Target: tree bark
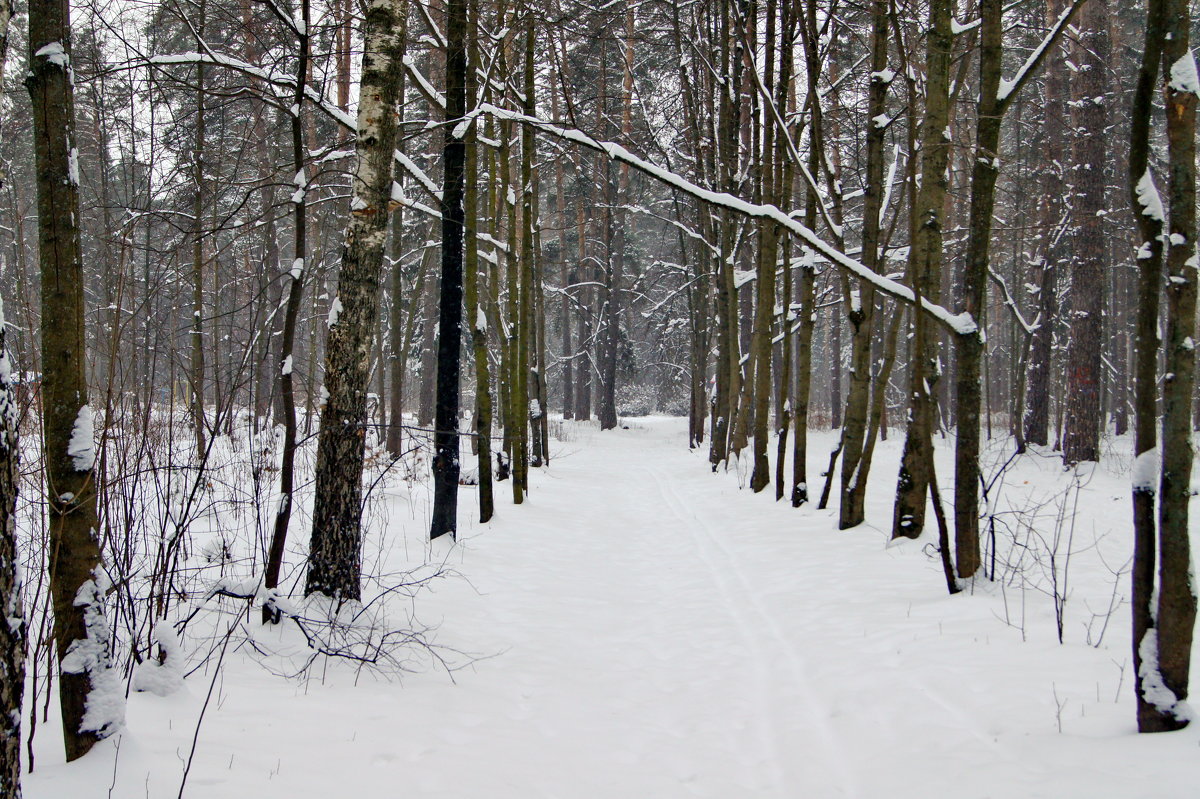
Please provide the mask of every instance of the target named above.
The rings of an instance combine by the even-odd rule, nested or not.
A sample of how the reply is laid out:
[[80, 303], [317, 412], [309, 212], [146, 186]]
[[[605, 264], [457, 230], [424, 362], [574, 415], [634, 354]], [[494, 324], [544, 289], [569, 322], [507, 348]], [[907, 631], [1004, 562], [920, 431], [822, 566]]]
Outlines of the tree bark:
[[447, 8], [446, 91], [446, 112], [443, 151], [442, 242], [438, 347], [437, 394], [435, 419], [434, 498], [430, 535], [431, 539], [447, 533], [456, 536], [458, 479], [460, 471], [458, 423], [463, 289], [465, 149], [464, 133], [457, 130], [466, 111], [466, 0], [449, 0]]
[[[477, 121], [467, 128], [465, 142], [464, 231], [465, 237], [464, 290], [467, 316], [474, 358], [476, 391], [474, 428], [477, 439], [478, 479], [480, 523], [488, 523], [494, 514], [493, 478], [491, 462], [491, 432], [493, 425], [493, 405], [490, 381], [490, 369], [487, 336], [487, 323], [479, 291], [478, 220], [478, 166]], [[477, 96], [475, 73], [479, 63], [478, 30], [478, 0], [470, 0], [468, 28], [468, 65], [465, 75], [466, 101], [474, 106]]]
[[98, 741], [115, 732], [123, 722], [123, 687], [110, 662], [110, 637], [105, 606], [107, 578], [101, 557], [98, 533], [93, 415], [86, 384], [84, 278], [79, 229], [79, 170], [74, 140], [74, 96], [70, 74], [71, 35], [68, 5], [64, 0], [33, 0], [29, 4], [29, 72], [25, 81], [32, 101], [38, 207], [38, 248], [41, 271], [41, 345], [43, 437], [50, 551], [49, 563], [56, 649], [60, 668], [59, 697], [67, 761], [82, 757]]
[[1095, 132], [1106, 130], [1109, 58], [1111, 50], [1109, 38], [1109, 13], [1107, 0], [1089, 0], [1081, 14], [1079, 41], [1072, 59], [1079, 70], [1072, 74], [1073, 125], [1077, 133], [1072, 143], [1072, 162], [1077, 166], [1072, 184], [1074, 229], [1070, 293], [1070, 330], [1067, 348], [1066, 412], [1062, 446], [1064, 464], [1098, 460], [1101, 425], [1101, 370], [1106, 257], [1104, 232], [1106, 139]]
[[1190, 661], [1198, 601], [1191, 585], [1191, 553], [1189, 537], [1189, 505], [1194, 457], [1191, 432], [1191, 410], [1195, 379], [1195, 333], [1197, 293], [1196, 144], [1196, 112], [1200, 82], [1189, 42], [1191, 13], [1189, 0], [1166, 0], [1163, 11], [1164, 33], [1162, 46], [1169, 170], [1169, 199], [1166, 296], [1165, 373], [1163, 381], [1163, 439], [1159, 501], [1159, 559], [1157, 621], [1157, 666], [1162, 685], [1174, 698], [1176, 705], [1164, 708], [1161, 696], [1155, 703], [1163, 728], [1185, 727], [1190, 719], [1181, 706], [1188, 696]]
[[[0, 626], [0, 798], [21, 799], [20, 773], [21, 715], [24, 689], [27, 637], [17, 545], [16, 507], [19, 485], [19, 469], [18, 410], [14, 384], [12, 380], [13, 364], [9, 354], [3, 300], [0, 298], [0, 607], [9, 623]], [[0, 0], [0, 86], [4, 82], [9, 30], [12, 13], [11, 0]], [[4, 188], [6, 178], [4, 167], [0, 165], [0, 189]]]
[[403, 68], [402, 63], [407, 0], [370, 0], [364, 17], [364, 46], [356, 138], [356, 161], [352, 184], [350, 218], [343, 247], [337, 290], [330, 310], [325, 363], [325, 402], [318, 436], [313, 527], [305, 595], [323, 594], [338, 602], [360, 598], [361, 530], [361, 500], [370, 352], [379, 307], [379, 290], [387, 232], [388, 208], [394, 171], [394, 151], [397, 129], [394, 112]]
[[[280, 474], [280, 496], [267, 557], [263, 587], [269, 590], [278, 587], [294, 498], [295, 478], [295, 458], [298, 445], [294, 376], [295, 336], [303, 297], [307, 252], [307, 151], [305, 145], [303, 110], [305, 103], [305, 89], [310, 55], [309, 44], [310, 5], [308, 0], [300, 0], [300, 17], [304, 24], [298, 33], [296, 85], [291, 120], [292, 151], [295, 187], [292, 197], [293, 211], [293, 264], [288, 276], [289, 287], [285, 308], [277, 364], [281, 397], [284, 438]], [[263, 607], [263, 621], [279, 622], [280, 614], [276, 607]]]
[[[948, 138], [950, 57], [953, 41], [953, 0], [932, 0], [930, 4], [930, 28], [927, 35], [926, 106], [921, 128], [921, 181], [916, 204], [912, 211], [916, 227], [909, 260], [909, 269], [914, 293], [936, 303], [939, 297], [943, 244], [942, 220], [947, 188], [947, 170], [950, 147]], [[916, 538], [923, 528], [929, 477], [927, 464], [932, 462], [927, 450], [931, 448], [934, 419], [933, 388], [939, 378], [936, 331], [931, 331], [924, 313], [914, 312], [913, 317], [914, 332], [910, 368], [910, 407], [901, 467], [898, 477], [892, 536]]]
[[[871, 380], [871, 353], [874, 336], [876, 296], [871, 286], [864, 281], [859, 284], [857, 304], [851, 303], [847, 314], [852, 330], [850, 377], [843, 423], [843, 447], [841, 471], [841, 499], [839, 507], [839, 529], [846, 529], [862, 523], [865, 515], [865, 491], [868, 475], [861, 469], [868, 420]], [[887, 92], [894, 74], [887, 71], [888, 37], [888, 0], [873, 0], [871, 7], [872, 21], [871, 71], [868, 88], [866, 147], [866, 166], [862, 231], [862, 262], [873, 271], [878, 272], [881, 240], [881, 221], [884, 193], [884, 146]]]

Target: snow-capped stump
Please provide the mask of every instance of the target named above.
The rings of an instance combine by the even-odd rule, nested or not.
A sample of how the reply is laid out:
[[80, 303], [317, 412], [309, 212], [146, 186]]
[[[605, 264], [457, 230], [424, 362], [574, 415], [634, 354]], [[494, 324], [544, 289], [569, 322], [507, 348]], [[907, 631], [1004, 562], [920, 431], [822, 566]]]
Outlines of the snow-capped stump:
[[133, 675], [133, 687], [135, 691], [150, 693], [165, 697], [177, 691], [183, 685], [183, 657], [182, 648], [177, 634], [173, 626], [165, 621], [159, 621], [154, 630], [154, 639], [157, 649], [155, 655], [139, 664]]

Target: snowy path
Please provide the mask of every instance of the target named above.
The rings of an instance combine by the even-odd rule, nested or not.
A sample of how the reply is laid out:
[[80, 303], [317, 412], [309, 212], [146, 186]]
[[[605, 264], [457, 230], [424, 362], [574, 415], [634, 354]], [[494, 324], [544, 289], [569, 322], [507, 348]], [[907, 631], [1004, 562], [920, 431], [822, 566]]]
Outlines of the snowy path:
[[[456, 547], [435, 541], [430, 556], [446, 558], [471, 581], [451, 580], [418, 601], [418, 616], [441, 624], [439, 643], [489, 656], [450, 680], [435, 671], [405, 676], [402, 684], [338, 675], [297, 687], [244, 662], [229, 663], [203, 730], [187, 796], [328, 796], [640, 798], [1010, 797], [1200, 796], [1200, 734], [1189, 732], [1153, 741], [1132, 736], [1128, 681], [1117, 666], [1125, 656], [1124, 621], [1100, 649], [1052, 644], [1049, 629], [1023, 635], [995, 618], [1005, 608], [1000, 596], [946, 598], [937, 565], [914, 548], [890, 549], [877, 529], [836, 533], [831, 513], [797, 510], [738, 489], [734, 476], [709, 474], [702, 454], [687, 452], [679, 420], [654, 420], [604, 436], [584, 427], [536, 480], [528, 503], [519, 509], [502, 500], [498, 518], [485, 528], [469, 523]], [[206, 683], [200, 678], [180, 698], [133, 697], [114, 796], [174, 796]], [[27, 796], [44, 799], [85, 776], [85, 767], [49, 766], [34, 776]], [[423, 521], [396, 507], [384, 546], [401, 553], [395, 534], [404, 526], [409, 552], [419, 552]], [[868, 517], [888, 518], [886, 483], [895, 461], [886, 446], [880, 456], [880, 490]], [[87, 765], [107, 788], [113, 771], [111, 750]], [[1138, 773], [1150, 766], [1166, 781], [1149, 787]]]

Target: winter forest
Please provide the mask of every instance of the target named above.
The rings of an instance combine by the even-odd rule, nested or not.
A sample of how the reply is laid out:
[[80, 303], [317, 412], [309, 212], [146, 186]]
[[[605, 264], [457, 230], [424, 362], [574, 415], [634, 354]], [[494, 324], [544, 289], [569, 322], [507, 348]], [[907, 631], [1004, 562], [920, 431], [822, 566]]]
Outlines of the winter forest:
[[1172, 0], [0, 0], [0, 606], [0, 798], [411, 795], [418, 797], [1179, 797], [1200, 795], [1200, 728], [1187, 701], [1197, 607], [1189, 513], [1200, 399], [1196, 384], [1198, 70], [1189, 41], [1200, 35], [1200, 7]]

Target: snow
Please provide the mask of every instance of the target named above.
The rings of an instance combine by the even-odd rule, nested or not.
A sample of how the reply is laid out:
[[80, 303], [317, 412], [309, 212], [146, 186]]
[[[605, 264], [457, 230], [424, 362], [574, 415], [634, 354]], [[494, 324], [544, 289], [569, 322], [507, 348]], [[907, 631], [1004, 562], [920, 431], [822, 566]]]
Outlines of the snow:
[[[1081, 4], [1083, 0], [1076, 0], [1062, 11], [1059, 18], [1017, 71], [1011, 79], [1001, 78], [1000, 84], [997, 94], [998, 102], [1003, 105], [1010, 101], [1015, 93], [1034, 72], [1050, 47], [1056, 42], [1074, 13]], [[1103, 98], [1097, 98], [1101, 103]]]
[[167, 621], [159, 621], [154, 627], [154, 638], [163, 659], [152, 658], [141, 663], [135, 670], [132, 684], [135, 691], [146, 692], [163, 697], [169, 696], [183, 687], [183, 671], [184, 653], [177, 634], [173, 627]]
[[1197, 72], [1197, 66], [1193, 55], [1191, 51], [1174, 62], [1170, 70], [1169, 86], [1176, 91], [1191, 93], [1200, 97], [1200, 76]]
[[293, 368], [293, 356], [289, 353], [283, 360], [280, 371], [280, 375], [288, 375], [292, 374]]
[[982, 21], [981, 18], [976, 18], [966, 23], [961, 22], [955, 18], [951, 18], [951, 30], [952, 34], [957, 35], [970, 31], [980, 26]]
[[1141, 660], [1139, 671], [1144, 695], [1148, 703], [1161, 712], [1171, 714], [1178, 718], [1192, 719], [1193, 713], [1187, 703], [1181, 701], [1165, 684], [1158, 665], [1157, 630], [1151, 627], [1145, 633], [1139, 644], [1138, 653]]
[[48, 62], [65, 69], [69, 67], [70, 60], [69, 56], [66, 52], [62, 43], [58, 41], [54, 41], [47, 44], [40, 48], [34, 53], [34, 57], [39, 57], [46, 58]]
[[[688, 451], [686, 419], [624, 419], [630, 429], [601, 433], [590, 424], [564, 422], [547, 469], [531, 469], [529, 502], [517, 507], [499, 490], [494, 522], [478, 525], [473, 487], [460, 492], [460, 540], [427, 542], [428, 485], [391, 478], [372, 497], [364, 556], [376, 575], [445, 564], [456, 573], [413, 603], [457, 669], [453, 676], [430, 666], [392, 678], [331, 660], [306, 678], [279, 677], [249, 646], [230, 646], [218, 673], [209, 647], [180, 642], [192, 675], [168, 698], [145, 692], [130, 696], [127, 727], [76, 764], [64, 764], [53, 718], [38, 727], [35, 773], [26, 776], [26, 799], [78, 796], [176, 796], [193, 735], [198, 742], [185, 794], [190, 799], [388, 796], [399, 786], [424, 799], [459, 797], [605, 799], [616, 797], [754, 797], [1113, 799], [1192, 796], [1200, 776], [1200, 729], [1140, 738], [1135, 732], [1126, 571], [1114, 574], [1129, 554], [1128, 439], [1116, 439], [1082, 491], [1071, 571], [1064, 644], [1058, 645], [1039, 536], [1053, 533], [1054, 507], [1010, 522], [1037, 526], [1000, 558], [1041, 557], [1027, 572], [948, 598], [927, 538], [888, 546], [887, 530], [902, 436], [879, 442], [867, 498], [868, 525], [836, 531], [836, 512], [792, 507], [742, 489], [735, 471], [710, 473], [706, 451]], [[1048, 450], [1018, 458], [1003, 484], [1006, 508], [1039, 508], [1070, 486], [1073, 477]], [[280, 648], [286, 633], [237, 616], [231, 599], [218, 629], [240, 623], [257, 646]], [[816, 468], [837, 437], [817, 430], [809, 441]], [[936, 453], [942, 475], [953, 475], [953, 445], [939, 442]], [[1008, 458], [999, 445], [983, 454], [987, 469]]]
[[69, 145], [68, 139], [68, 180], [70, 184], [76, 187], [80, 185], [80, 173], [78, 159], [78, 152], [76, 148]]
[[83, 608], [84, 637], [71, 642], [60, 664], [62, 672], [74, 674], [88, 674], [92, 686], [86, 698], [84, 715], [80, 727], [81, 731], [94, 732], [100, 737], [111, 735], [123, 724], [125, 709], [125, 685], [120, 673], [111, 667], [109, 650], [111, 633], [105, 613], [105, 594], [111, 584], [99, 565], [94, 571], [92, 578], [84, 582], [77, 591], [73, 604]]
[[1138, 203], [1142, 208], [1142, 214], [1161, 223], [1165, 220], [1165, 213], [1163, 204], [1154, 182], [1149, 166], [1135, 187], [1135, 195]]
[[90, 406], [85, 404], [80, 409], [77, 414], [67, 448], [67, 456], [72, 459], [72, 465], [75, 471], [83, 472], [92, 470], [95, 463], [95, 454], [94, 411]]
[[1137, 455], [1134, 461], [1131, 473], [1131, 482], [1134, 490], [1153, 492], [1157, 491], [1159, 466], [1158, 448], [1154, 447]]
[[337, 324], [340, 314], [344, 308], [339, 297], [335, 296], [331, 302], [327, 318], [327, 327], [332, 328]]

